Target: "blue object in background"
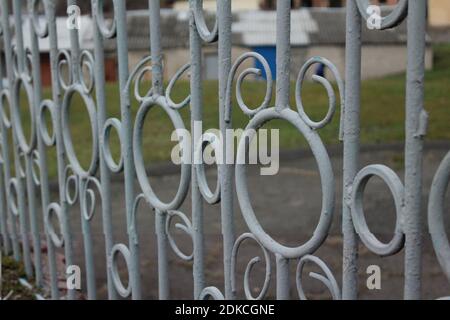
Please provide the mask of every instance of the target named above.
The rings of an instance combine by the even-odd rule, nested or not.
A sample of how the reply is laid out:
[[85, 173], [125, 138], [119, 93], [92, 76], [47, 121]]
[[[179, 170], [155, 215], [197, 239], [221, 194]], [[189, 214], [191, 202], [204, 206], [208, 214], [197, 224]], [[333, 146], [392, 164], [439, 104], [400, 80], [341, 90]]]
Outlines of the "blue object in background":
[[[275, 81], [276, 77], [276, 47], [274, 46], [258, 46], [260, 47], [255, 47], [254, 46], [253, 51], [263, 56], [266, 60], [269, 65], [270, 69], [272, 73], [272, 77]], [[267, 76], [261, 63], [257, 60], [256, 60], [255, 64], [255, 68], [262, 70], [262, 74], [261, 76], [265, 79], [267, 79]]]
[[323, 77], [321, 78], [325, 77], [325, 65], [323, 63], [319, 63], [318, 68], [317, 66], [316, 73], [314, 73], [318, 76]]

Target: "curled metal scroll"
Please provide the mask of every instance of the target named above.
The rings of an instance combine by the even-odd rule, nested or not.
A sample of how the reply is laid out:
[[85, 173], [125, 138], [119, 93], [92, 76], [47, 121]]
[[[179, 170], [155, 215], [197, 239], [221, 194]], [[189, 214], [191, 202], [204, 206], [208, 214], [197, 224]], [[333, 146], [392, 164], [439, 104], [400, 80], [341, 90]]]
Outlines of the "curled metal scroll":
[[136, 225], [137, 219], [137, 215], [139, 206], [142, 200], [145, 200], [145, 196], [141, 193], [142, 194], [137, 195], [135, 199], [133, 204], [133, 208], [130, 221], [130, 224], [128, 228], [128, 232], [129, 232], [133, 240], [133, 242], [136, 246], [139, 242], [137, 228], [137, 223]]
[[[57, 122], [56, 116], [55, 103], [51, 100], [44, 100], [41, 104], [38, 113], [38, 129], [41, 136], [42, 140], [47, 147], [52, 147], [56, 145], [56, 132], [53, 130], [56, 126], [56, 120]], [[50, 131], [45, 120], [45, 113], [46, 109], [49, 112], [53, 129], [52, 135]]]
[[[217, 181], [216, 187], [213, 193], [209, 187], [206, 177], [205, 168], [203, 158], [203, 154], [204, 150], [208, 144], [212, 147], [216, 155], [216, 159], [222, 159], [222, 147], [218, 140], [217, 136], [211, 133], [205, 133], [202, 137], [202, 141], [197, 146], [197, 150], [195, 150], [194, 159], [195, 166], [198, 184], [199, 189], [204, 199], [211, 205], [219, 203], [221, 199], [221, 188], [220, 181]], [[216, 167], [218, 171], [217, 174], [218, 178], [220, 178], [221, 172], [221, 167], [220, 165]]]
[[[64, 237], [63, 235], [65, 234], [64, 229], [63, 218], [60, 205], [56, 203], [51, 203], [47, 209], [46, 213], [45, 222], [47, 226], [47, 231], [54, 245], [58, 248], [62, 248], [64, 245]], [[55, 214], [57, 218], [62, 234], [61, 236], [58, 236], [53, 225], [51, 223], [51, 214]]]
[[[79, 56], [79, 82], [84, 90], [85, 94], [91, 94], [93, 90], [95, 85], [94, 66], [95, 62], [92, 53], [88, 50], [82, 50]], [[87, 70], [87, 74], [83, 74], [83, 70]]]
[[30, 84], [33, 82], [32, 71], [31, 52], [29, 48], [24, 48], [24, 56], [23, 67], [20, 71], [19, 62], [19, 54], [17, 51], [17, 46], [14, 45], [12, 51], [13, 66], [13, 70], [16, 81], [19, 78], [23, 81]]
[[111, 26], [107, 26], [104, 16], [104, 0], [93, 0], [92, 3], [94, 7], [94, 11], [95, 13], [97, 26], [102, 36], [107, 39], [111, 39], [115, 37], [116, 37], [117, 29], [116, 21], [115, 17], [113, 17], [111, 22]]
[[449, 185], [450, 179], [450, 151], [444, 159], [438, 169], [434, 178], [429, 196], [428, 213], [428, 218], [429, 230], [433, 243], [434, 248], [439, 262], [448, 280], [450, 281], [450, 243], [446, 233], [444, 221], [444, 207], [446, 191]]
[[217, 41], [218, 37], [218, 23], [216, 19], [213, 29], [211, 30], [207, 27], [203, 10], [203, 0], [199, 0], [197, 1], [193, 1], [193, 11], [197, 32], [204, 42], [208, 43], [212, 43]]
[[16, 177], [22, 179], [26, 178], [26, 162], [27, 160], [25, 155], [20, 149], [17, 155], [18, 158], [17, 167], [18, 174], [16, 174]]
[[[324, 86], [327, 92], [329, 99], [329, 106], [328, 111], [324, 119], [317, 122], [312, 120], [305, 112], [302, 99], [302, 91], [307, 72], [314, 64], [324, 64], [332, 73], [337, 82], [338, 87], [341, 100], [341, 124], [343, 123], [344, 107], [344, 84], [336, 67], [328, 60], [322, 57], [313, 57], [306, 62], [301, 69], [298, 76], [295, 89], [295, 97], [298, 111], [300, 116], [305, 123], [313, 129], [317, 130], [323, 128], [331, 122], [336, 111], [336, 99], [332, 84], [325, 78], [317, 75], [313, 75], [312, 79], [316, 82]], [[342, 138], [342, 127], [339, 134]]]
[[183, 222], [183, 224], [179, 223], [175, 224], [175, 227], [179, 230], [183, 231], [187, 235], [193, 240], [193, 232], [192, 225], [188, 217], [183, 213], [179, 211], [168, 211], [166, 217], [165, 231], [167, 235], [170, 245], [172, 249], [179, 258], [185, 261], [192, 261], [194, 254], [194, 252], [188, 255], [182, 252], [177, 245], [175, 240], [170, 231], [170, 228], [172, 220], [177, 217]]
[[[383, 30], [395, 27], [397, 26], [406, 18], [408, 10], [408, 0], [400, 0], [395, 6], [392, 12], [388, 14], [388, 15], [384, 17], [380, 17], [381, 21], [380, 30]], [[368, 9], [371, 5], [370, 0], [356, 0], [357, 6], [362, 17], [366, 21], [372, 18], [369, 14]]]
[[73, 205], [77, 202], [79, 193], [79, 179], [77, 175], [75, 173], [71, 165], [67, 165], [65, 169], [64, 174], [63, 181], [65, 181], [64, 190], [64, 194], [66, 198], [66, 200], [69, 205]]
[[152, 66], [148, 64], [152, 62], [152, 56], [147, 56], [142, 59], [135, 67], [131, 73], [125, 86], [125, 93], [128, 95], [134, 81], [134, 98], [141, 104], [148, 98], [152, 98], [154, 91], [151, 87], [145, 95], [141, 95], [139, 90], [144, 78], [144, 74], [152, 72]]
[[106, 121], [102, 131], [102, 135], [100, 138], [103, 155], [105, 162], [110, 171], [114, 173], [119, 173], [123, 171], [124, 163], [123, 154], [121, 151], [119, 160], [117, 163], [113, 158], [110, 146], [111, 140], [110, 142], [111, 130], [114, 128], [119, 138], [120, 144], [122, 146], [122, 123], [117, 118], [111, 118]]
[[250, 287], [250, 279], [251, 273], [255, 265], [261, 261], [260, 257], [255, 257], [249, 261], [246, 268], [244, 276], [244, 290], [246, 299], [251, 300], [262, 300], [265, 296], [269, 288], [271, 276], [271, 265], [269, 253], [266, 248], [262, 245], [254, 235], [250, 233], [245, 233], [240, 236], [236, 241], [233, 248], [231, 258], [231, 283], [232, 289], [235, 294], [236, 290], [236, 279], [235, 281], [236, 269], [237, 257], [238, 251], [242, 243], [246, 240], [251, 239], [255, 241], [260, 247], [263, 252], [265, 265], [265, 277], [263, 286], [258, 296], [256, 297], [253, 296]]
[[94, 185], [100, 194], [101, 196], [101, 190], [102, 190], [100, 182], [96, 177], [90, 177], [80, 183], [80, 207], [83, 218], [87, 221], [91, 221], [93, 217], [95, 212], [96, 196], [95, 192], [90, 186], [91, 184]]
[[303, 287], [302, 283], [303, 275], [302, 277], [304, 267], [306, 263], [310, 262], [315, 264], [324, 272], [325, 276], [314, 272], [309, 273], [310, 277], [319, 281], [327, 287], [331, 294], [334, 300], [340, 300], [341, 298], [340, 290], [336, 280], [331, 271], [328, 267], [322, 260], [317, 257], [311, 255], [307, 255], [301, 258], [297, 266], [296, 275], [296, 281], [297, 289], [299, 296], [301, 300], [307, 300]]
[[48, 35], [48, 23], [45, 18], [43, 22], [39, 21], [39, 16], [37, 15], [39, 11], [38, 9], [39, 5], [39, 3], [42, 3], [44, 7], [44, 11], [46, 11], [46, 7], [47, 5], [46, 1], [42, 0], [32, 0], [28, 3], [30, 4], [29, 6], [30, 10], [29, 10], [31, 17], [31, 21], [33, 24], [34, 29], [36, 34], [39, 38], [46, 38]]
[[[5, 127], [5, 129], [11, 129], [12, 125], [11, 123], [11, 119], [9, 118], [7, 113], [5, 109], [6, 108], [5, 104], [10, 110], [11, 108], [11, 100], [9, 90], [2, 90], [0, 93], [0, 108], [1, 116], [3, 124]], [[8, 113], [11, 114], [11, 113], [12, 112]]]
[[41, 184], [41, 180], [40, 173], [42, 170], [41, 171], [40, 159], [40, 155], [37, 150], [34, 150], [31, 156], [32, 162], [31, 170], [32, 176], [33, 181], [36, 186], [40, 186]]
[[210, 298], [212, 298], [214, 300], [225, 300], [225, 298], [224, 296], [218, 288], [214, 287], [208, 287], [204, 289], [203, 290], [199, 296], [199, 300], [207, 300]]
[[262, 110], [268, 107], [272, 99], [273, 83], [272, 75], [270, 67], [266, 59], [260, 54], [253, 52], [248, 52], [238, 58], [232, 67], [228, 78], [226, 100], [225, 104], [227, 107], [225, 111], [225, 118], [227, 122], [231, 121], [231, 104], [233, 81], [240, 66], [248, 59], [254, 59], [262, 65], [266, 76], [266, 93], [263, 101], [259, 107], [251, 108], [246, 105], [242, 96], [242, 84], [245, 78], [250, 75], [261, 76], [262, 74], [262, 70], [255, 68], [246, 68], [239, 76], [236, 85], [236, 96], [237, 102], [242, 111], [248, 116], [252, 117]]
[[[74, 80], [72, 75], [73, 73], [71, 72], [72, 60], [70, 52], [67, 50], [60, 50], [57, 57], [58, 61], [58, 75], [57, 77], [59, 81], [59, 83], [61, 87], [64, 91], [67, 91], [72, 84]], [[64, 79], [64, 75], [68, 76], [67, 81]], [[64, 66], [68, 69], [64, 72]]]
[[[402, 183], [394, 171], [387, 167], [382, 165], [372, 165], [365, 168], [358, 173], [354, 181], [351, 203], [351, 211], [355, 229], [362, 241], [369, 250], [381, 256], [389, 256], [398, 253], [403, 247], [405, 239], [402, 226], [404, 211], [404, 188]], [[393, 196], [395, 204], [397, 217], [396, 221], [395, 232], [392, 240], [386, 244], [378, 240], [370, 231], [365, 218], [363, 210], [363, 199], [365, 187], [372, 176], [380, 177], [388, 186]]]
[[173, 102], [171, 96], [173, 88], [178, 80], [182, 77], [183, 74], [188, 71], [191, 65], [188, 63], [181, 67], [172, 78], [169, 83], [167, 87], [165, 95], [168, 105], [173, 109], [180, 109], [186, 106], [190, 103], [191, 97], [190, 95], [183, 100], [182, 102], [178, 103]]
[[8, 185], [7, 194], [9, 201], [9, 206], [11, 211], [13, 215], [14, 216], [18, 217], [19, 215], [18, 205], [17, 203], [19, 199], [18, 198], [19, 195], [18, 190], [18, 182], [17, 178], [11, 178], [11, 179]]

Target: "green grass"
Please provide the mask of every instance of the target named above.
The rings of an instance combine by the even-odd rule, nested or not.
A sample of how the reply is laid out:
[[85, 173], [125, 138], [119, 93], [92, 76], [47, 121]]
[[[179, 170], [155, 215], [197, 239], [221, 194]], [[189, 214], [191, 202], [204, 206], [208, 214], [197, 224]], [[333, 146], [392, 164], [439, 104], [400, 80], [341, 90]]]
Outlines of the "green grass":
[[5, 298], [11, 293], [9, 300], [34, 300], [35, 298], [34, 293], [29, 290], [23, 286], [19, 282], [19, 278], [24, 278], [26, 277], [23, 265], [10, 257], [6, 256], [7, 257], [3, 257], [2, 266], [2, 280], [1, 297]]
[[[363, 144], [386, 143], [404, 140], [405, 98], [405, 74], [362, 82], [361, 125], [361, 139]], [[450, 139], [449, 121], [450, 117], [450, 45], [435, 47], [435, 70], [426, 72], [426, 82], [425, 107], [430, 115], [429, 131], [427, 139], [432, 140]], [[153, 108], [146, 120], [144, 131], [143, 153], [147, 164], [169, 160], [174, 143], [169, 140], [173, 129], [170, 119], [158, 108]], [[81, 163], [86, 167], [91, 157], [91, 129], [86, 110], [79, 97], [74, 98], [71, 109], [70, 127], [76, 151]], [[328, 106], [328, 97], [322, 86], [312, 83], [305, 83], [303, 98], [306, 111], [312, 119], [319, 120], [326, 114]], [[218, 100], [218, 91], [217, 82], [205, 82], [203, 86], [204, 94], [204, 130], [219, 127]], [[272, 121], [265, 128], [279, 128], [281, 149], [295, 149], [304, 147], [306, 142], [293, 126], [283, 121]], [[245, 102], [250, 106], [257, 106], [263, 99], [265, 92], [265, 82], [246, 82], [243, 89]], [[107, 84], [106, 89], [108, 117], [120, 117], [119, 93], [116, 84]], [[318, 132], [325, 144], [338, 144], [339, 114], [339, 109], [332, 122]], [[235, 128], [244, 128], [250, 119], [233, 103], [233, 124]], [[180, 81], [174, 91], [174, 100], [180, 101], [189, 94], [189, 82]], [[56, 174], [56, 159], [54, 151], [48, 160], [50, 174], [53, 178]], [[112, 150], [116, 158], [120, 152], [117, 135], [113, 133]], [[189, 128], [189, 111], [186, 107], [181, 113], [187, 127]], [[291, 89], [291, 104], [295, 109], [294, 91], [294, 83]], [[137, 102], [132, 106], [133, 120], [138, 108]], [[52, 91], [45, 89], [44, 96], [49, 97]], [[23, 119], [25, 131], [27, 126], [28, 119]]]

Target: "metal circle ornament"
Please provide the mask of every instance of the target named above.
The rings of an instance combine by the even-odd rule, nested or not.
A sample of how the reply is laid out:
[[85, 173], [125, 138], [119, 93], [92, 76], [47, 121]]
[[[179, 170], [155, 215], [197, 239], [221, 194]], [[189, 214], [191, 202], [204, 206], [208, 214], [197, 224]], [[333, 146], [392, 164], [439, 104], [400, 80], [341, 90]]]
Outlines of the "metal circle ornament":
[[[91, 98], [84, 93], [84, 89], [79, 85], [74, 85], [67, 90], [62, 103], [62, 127], [63, 139], [68, 159], [75, 173], [81, 177], [86, 178], [94, 175], [98, 165], [99, 157], [98, 125], [95, 105]], [[88, 169], [84, 169], [78, 159], [75, 151], [69, 125], [69, 110], [71, 103], [71, 101], [75, 93], [78, 93], [82, 99], [88, 112], [92, 133], [92, 145], [91, 160]]]
[[184, 161], [181, 165], [181, 172], [180, 183], [176, 194], [172, 201], [168, 202], [163, 202], [155, 193], [149, 181], [146, 170], [142, 150], [143, 127], [147, 115], [152, 107], [157, 106], [161, 107], [166, 112], [173, 124], [177, 132], [185, 129], [183, 121], [179, 113], [167, 106], [165, 98], [161, 96], [155, 99], [149, 97], [141, 106], [137, 114], [135, 124], [133, 138], [133, 147], [134, 161], [136, 170], [136, 174], [146, 200], [155, 208], [161, 211], [177, 210], [188, 194], [189, 185], [191, 174], [190, 165]]
[[[404, 198], [404, 188], [400, 180], [394, 171], [387, 167], [382, 165], [371, 165], [361, 170], [357, 175], [354, 181], [351, 202], [351, 213], [355, 229], [365, 246], [373, 252], [381, 256], [387, 256], [395, 254], [400, 251], [403, 246], [405, 237], [401, 225], [403, 216]], [[377, 239], [375, 235], [370, 231], [365, 218], [363, 208], [363, 199], [366, 186], [370, 179], [375, 176], [381, 178], [388, 186], [393, 196], [395, 204], [397, 217], [396, 222], [394, 238], [387, 244], [383, 243]]]
[[117, 258], [120, 253], [124, 259], [126, 264], [127, 270], [130, 270], [131, 262], [131, 254], [128, 248], [123, 244], [117, 244], [112, 248], [110, 257], [112, 281], [118, 293], [121, 297], [126, 298], [130, 296], [132, 290], [130, 281], [126, 287], [125, 287], [120, 277], [117, 262]]
[[450, 180], [450, 151], [444, 159], [438, 169], [432, 184], [429, 198], [428, 215], [428, 221], [429, 229], [433, 243], [434, 248], [439, 262], [450, 282], [450, 244], [446, 233], [444, 219], [445, 196]]
[[[278, 110], [271, 108], [260, 112], [251, 120], [246, 129], [249, 139], [241, 139], [238, 148], [237, 154], [236, 177], [236, 190], [240, 206], [245, 220], [250, 230], [261, 243], [269, 250], [286, 258], [297, 258], [314, 252], [323, 242], [326, 238], [331, 225], [333, 216], [335, 199], [334, 200], [335, 190], [334, 175], [329, 157], [325, 148], [318, 134], [304, 123], [297, 113], [288, 108], [282, 110]], [[297, 247], [287, 247], [277, 242], [269, 235], [264, 230], [257, 219], [250, 200], [247, 181], [245, 161], [254, 132], [268, 122], [277, 119], [284, 120], [294, 125], [299, 132], [303, 135], [308, 143], [317, 162], [322, 186], [322, 208], [320, 218], [317, 226], [310, 240], [303, 244]]]
[[22, 125], [20, 114], [20, 108], [11, 108], [12, 114], [13, 127], [16, 134], [18, 144], [21, 150], [26, 154], [31, 154], [36, 146], [35, 114], [34, 107], [33, 90], [31, 86], [24, 77], [19, 77], [21, 78], [17, 78], [14, 84], [14, 93], [16, 101], [20, 102], [20, 97], [21, 95], [20, 90], [23, 85], [25, 91], [29, 109], [29, 114], [31, 118], [30, 125], [30, 136], [28, 141], [25, 135]]

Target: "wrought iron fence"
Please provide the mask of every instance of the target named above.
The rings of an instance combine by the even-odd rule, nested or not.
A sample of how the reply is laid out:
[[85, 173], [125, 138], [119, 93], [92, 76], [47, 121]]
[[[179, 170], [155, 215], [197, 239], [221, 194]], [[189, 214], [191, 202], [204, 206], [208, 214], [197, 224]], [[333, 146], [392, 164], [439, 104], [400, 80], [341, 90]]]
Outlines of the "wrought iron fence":
[[[0, 69], [1, 81], [1, 147], [0, 220], [3, 250], [24, 262], [26, 274], [41, 286], [43, 279], [40, 232], [45, 233], [52, 299], [62, 298], [58, 283], [56, 253], [62, 249], [67, 267], [74, 262], [73, 238], [68, 210], [78, 204], [82, 229], [88, 299], [96, 299], [96, 272], [90, 221], [95, 213], [92, 205], [96, 193], [100, 193], [102, 225], [104, 236], [108, 297], [141, 299], [143, 290], [140, 278], [140, 248], [147, 246], [138, 239], [136, 208], [143, 199], [155, 218], [158, 254], [159, 299], [170, 299], [168, 253], [172, 248], [180, 259], [193, 262], [194, 298], [232, 299], [236, 297], [236, 261], [240, 245], [247, 240], [255, 241], [262, 250], [265, 266], [265, 280], [257, 297], [249, 289], [251, 270], [261, 259], [253, 258], [247, 266], [244, 279], [245, 296], [248, 300], [265, 298], [272, 276], [271, 256], [275, 256], [276, 298], [291, 299], [289, 265], [298, 264], [295, 279], [300, 298], [306, 298], [302, 284], [302, 272], [306, 263], [315, 263], [325, 273], [312, 275], [328, 287], [334, 299], [354, 299], [358, 297], [357, 280], [358, 244], [359, 240], [372, 252], [381, 256], [394, 255], [405, 248], [405, 277], [404, 298], [421, 299], [421, 253], [422, 241], [420, 212], [421, 204], [423, 139], [427, 130], [427, 114], [424, 110], [424, 70], [426, 15], [426, 1], [400, 0], [393, 11], [381, 19], [380, 29], [394, 28], [406, 18], [408, 29], [408, 64], [407, 68], [405, 170], [404, 183], [388, 166], [372, 165], [359, 170], [361, 55], [361, 29], [368, 17], [369, 0], [347, 2], [346, 53], [346, 87], [333, 63], [315, 56], [300, 70], [296, 85], [296, 112], [289, 106], [290, 80], [290, 1], [279, 0], [277, 8], [277, 49], [276, 100], [274, 107], [270, 107], [273, 81], [267, 62], [257, 53], [246, 53], [233, 63], [231, 56], [231, 0], [217, 1], [217, 13], [214, 28], [206, 25], [201, 0], [190, 0], [190, 61], [171, 80], [166, 90], [163, 86], [162, 59], [159, 0], [148, 0], [151, 38], [150, 56], [142, 60], [134, 70], [129, 71], [126, 19], [126, 0], [113, 0], [114, 16], [110, 25], [104, 17], [102, 0], [92, 0], [94, 47], [93, 52], [80, 48], [77, 28], [70, 30], [70, 50], [59, 50], [55, 10], [56, 0], [27, 0], [27, 11], [23, 7], [24, 1], [14, 0], [11, 8], [8, 1], [1, 1], [1, 33], [5, 63]], [[273, 239], [260, 225], [250, 201], [245, 165], [219, 165], [217, 187], [213, 192], [205, 182], [203, 165], [182, 163], [179, 189], [171, 202], [165, 202], [157, 196], [145, 169], [142, 150], [143, 126], [146, 116], [153, 106], [166, 112], [177, 129], [185, 128], [179, 109], [189, 108], [191, 122], [202, 121], [202, 48], [204, 44], [218, 42], [220, 129], [223, 133], [232, 127], [233, 84], [237, 77], [237, 99], [240, 110], [251, 118], [246, 129], [257, 128], [276, 118], [291, 123], [307, 141], [317, 162], [323, 191], [320, 218], [312, 237], [299, 247], [287, 247]], [[330, 100], [328, 115], [320, 122], [312, 121], [303, 109], [301, 91], [307, 70], [317, 63], [325, 63], [337, 80], [341, 97], [341, 139], [343, 143], [343, 208], [335, 208], [334, 174], [327, 151], [317, 132], [331, 122], [336, 110], [335, 97], [330, 83], [323, 77], [314, 78], [327, 89]], [[373, 175], [381, 178], [388, 186], [395, 200], [397, 221], [392, 241], [381, 243], [370, 230], [364, 216], [362, 200], [367, 182]], [[430, 233], [444, 271], [450, 279], [450, 247], [443, 226], [443, 204], [450, 173], [450, 155], [446, 156], [437, 174], [431, 190], [428, 212]], [[224, 287], [209, 287], [205, 279], [204, 224], [203, 205], [220, 205], [223, 242]], [[81, 165], [75, 151], [69, 125], [69, 108], [74, 95], [80, 95], [89, 117], [93, 138], [92, 157], [88, 169]], [[335, 212], [342, 214], [343, 248], [342, 290], [326, 263], [313, 255], [326, 239]], [[108, 119], [106, 115], [104, 41], [116, 41], [121, 117]], [[238, 75], [239, 68], [247, 59], [260, 61], [267, 76], [267, 93], [258, 109], [250, 109], [241, 98], [244, 77], [263, 72], [250, 67]], [[116, 243], [113, 233], [111, 209], [111, 180], [118, 173], [124, 176], [126, 227], [129, 238], [127, 243]], [[49, 39], [52, 99], [43, 99], [41, 79], [39, 39]], [[168, 228], [176, 216], [185, 224], [180, 226], [192, 239], [193, 253], [188, 255], [180, 251]], [[59, 199], [51, 202], [47, 155], [48, 149], [56, 149]], [[171, 92], [176, 80], [190, 71], [190, 95], [181, 103], [172, 102]], [[31, 135], [27, 138], [22, 127], [19, 103], [20, 93], [24, 88], [30, 107]], [[235, 235], [233, 204], [234, 186], [239, 205], [250, 233]], [[152, 88], [144, 97], [136, 90], [130, 95], [135, 82], [139, 85], [146, 71], [152, 71]], [[113, 158], [109, 146], [112, 129], [120, 136], [121, 154], [119, 162]], [[128, 286], [122, 282], [117, 265], [119, 254], [125, 259], [129, 278]], [[179, 211], [190, 190], [192, 212], [190, 217]], [[239, 144], [237, 157], [246, 157], [250, 143], [244, 139]], [[141, 103], [135, 120], [131, 117], [130, 100], [135, 98]], [[45, 24], [38, 21], [38, 4], [44, 4]], [[202, 141], [194, 136], [193, 155]], [[30, 47], [24, 47], [24, 34], [30, 34]], [[51, 115], [51, 130], [45, 120], [45, 111]], [[56, 217], [61, 233], [57, 233], [51, 217]], [[75, 290], [67, 290], [67, 299], [75, 299]], [[30, 19], [29, 30], [23, 30], [23, 19]], [[62, 75], [62, 66], [69, 68], [70, 75]], [[90, 81], [86, 80], [82, 68], [89, 70]], [[78, 1], [68, 0], [67, 6], [76, 5]], [[12, 132], [12, 146], [6, 137]], [[139, 182], [140, 190], [135, 190], [135, 179]], [[227, 140], [223, 152], [228, 151]]]

